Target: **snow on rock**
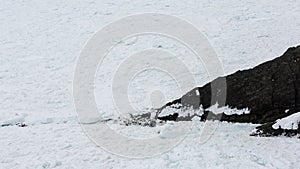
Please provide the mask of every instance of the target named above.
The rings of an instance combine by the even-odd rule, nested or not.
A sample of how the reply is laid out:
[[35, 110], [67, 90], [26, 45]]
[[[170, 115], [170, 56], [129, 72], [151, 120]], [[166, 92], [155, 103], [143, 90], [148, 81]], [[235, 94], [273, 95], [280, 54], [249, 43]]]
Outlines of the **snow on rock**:
[[221, 114], [223, 113], [227, 115], [232, 115], [236, 114], [239, 115], [246, 114], [250, 114], [250, 110], [248, 108], [240, 109], [235, 108], [231, 108], [227, 105], [228, 106], [219, 107], [219, 104], [217, 103], [215, 104], [210, 107], [206, 109], [206, 111], [210, 111], [214, 113], [215, 114]]
[[199, 90], [196, 90], [196, 95], [199, 96], [200, 96], [200, 94]]
[[[300, 45], [297, 46], [288, 48], [282, 55], [272, 60], [256, 66], [252, 69], [240, 70], [232, 74], [218, 78], [200, 87], [195, 87], [180, 98], [167, 103], [168, 106], [177, 103], [183, 104], [183, 107], [193, 106], [193, 108], [198, 108], [201, 103], [205, 109], [211, 110], [216, 114], [225, 113], [225, 116], [216, 116], [213, 118], [221, 117], [221, 121], [240, 122], [261, 123], [261, 124], [276, 120], [285, 117], [292, 113], [286, 114], [283, 110], [290, 108], [297, 110], [300, 109], [299, 91], [300, 87], [299, 82], [300, 70]], [[211, 102], [213, 97], [226, 99], [226, 104], [220, 106], [217, 104], [213, 106]], [[201, 97], [195, 95], [195, 90], [200, 90]], [[232, 108], [244, 109], [240, 111]], [[214, 87], [216, 93], [212, 92]], [[251, 115], [249, 110], [244, 108], [249, 108], [251, 111]], [[292, 74], [289, 76], [286, 74]]]
[[202, 119], [198, 116], [196, 116], [191, 119], [193, 122], [198, 122]]
[[272, 125], [272, 128], [275, 129], [280, 129], [278, 128], [293, 130], [297, 130], [299, 126], [300, 120], [300, 112], [299, 112], [297, 113], [296, 113], [284, 118], [276, 120], [276, 123]]
[[10, 118], [0, 121], [0, 126], [6, 126], [15, 125], [25, 122], [25, 116], [26, 118], [27, 114], [20, 114], [22, 115], [17, 114], [16, 115]]
[[174, 113], [178, 113], [179, 115], [179, 117], [189, 117], [194, 115], [198, 115], [199, 116], [203, 115], [204, 110], [203, 112], [203, 110], [201, 106], [200, 109], [186, 108], [180, 108], [180, 104], [174, 104], [176, 105], [169, 106], [163, 109], [162, 110], [158, 117], [161, 117], [176, 114]]

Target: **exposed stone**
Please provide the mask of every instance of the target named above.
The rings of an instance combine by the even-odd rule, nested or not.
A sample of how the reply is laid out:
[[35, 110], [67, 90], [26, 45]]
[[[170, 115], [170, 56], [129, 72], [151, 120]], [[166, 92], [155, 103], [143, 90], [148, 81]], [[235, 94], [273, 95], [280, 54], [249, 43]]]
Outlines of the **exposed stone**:
[[[297, 130], [286, 129], [278, 128], [279, 129], [275, 129], [271, 126], [276, 122], [271, 122], [264, 124], [255, 128], [257, 129], [252, 133], [249, 135], [254, 136], [261, 136], [265, 137], [276, 136], [286, 136], [290, 137], [300, 135], [300, 128], [299, 126]], [[297, 125], [300, 126], [300, 124]]]
[[175, 114], [167, 115], [169, 116], [158, 117], [159, 120], [168, 121], [176, 121], [179, 115], [178, 113], [173, 113]]
[[[252, 69], [240, 71], [227, 76], [218, 78], [210, 83], [207, 84], [202, 87], [195, 88], [180, 98], [168, 103], [160, 109], [159, 108], [157, 115], [165, 107], [180, 103], [184, 107], [193, 107], [195, 110], [201, 106], [205, 109], [216, 103], [210, 100], [216, 95], [215, 90], [222, 93], [226, 93], [226, 105], [240, 109], [247, 108], [251, 110], [251, 114], [235, 115], [228, 115], [222, 114], [216, 115], [206, 112], [202, 115], [202, 120], [206, 120], [208, 116], [211, 119], [217, 119], [222, 121], [237, 122], [247, 122], [265, 124], [263, 123], [273, 122], [277, 119], [285, 117], [300, 111], [300, 46], [290, 48], [280, 57], [277, 58], [259, 65]], [[221, 91], [225, 89], [218, 86], [218, 80], [223, 80], [225, 78], [227, 87], [226, 91]], [[211, 85], [214, 85], [214, 90], [213, 92]], [[288, 108], [291, 111], [285, 112]], [[196, 94], [200, 92], [200, 96]]]

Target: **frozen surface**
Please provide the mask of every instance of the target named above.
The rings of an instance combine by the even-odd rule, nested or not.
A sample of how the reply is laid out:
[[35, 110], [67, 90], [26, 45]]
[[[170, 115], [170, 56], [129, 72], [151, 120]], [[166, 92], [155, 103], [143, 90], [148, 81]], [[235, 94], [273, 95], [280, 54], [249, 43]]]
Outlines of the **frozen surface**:
[[[113, 155], [95, 146], [83, 132], [76, 120], [76, 113], [74, 109], [72, 93], [72, 80], [76, 62], [81, 50], [88, 39], [103, 26], [121, 17], [133, 14], [147, 12], [155, 12], [168, 14], [180, 17], [192, 23], [204, 33], [214, 47], [222, 63], [225, 74], [232, 73], [237, 70], [249, 68], [281, 55], [288, 47], [299, 45], [300, 9], [300, 1], [296, 0], [258, 1], [247, 1], [230, 0], [213, 1], [209, 0], [199, 1], [170, 1], [145, 0], [115, 1], [109, 0], [97, 1], [93, 0], [85, 1], [61, 1], [55, 0], [37, 1], [1, 0], [0, 5], [0, 118], [1, 124], [24, 122], [30, 126], [22, 128], [16, 126], [0, 127], [0, 168], [269, 168], [300, 168], [299, 139], [291, 138], [263, 138], [249, 137], [248, 135], [255, 126], [247, 124], [242, 125], [222, 123], [208, 143], [200, 144], [197, 136], [203, 124], [199, 122], [198, 128], [194, 128], [185, 140], [169, 152], [157, 157], [141, 160], [128, 159]], [[119, 115], [112, 111], [108, 89], [114, 66], [122, 62], [122, 57], [138, 49], [155, 48], [159, 47], [174, 53], [188, 66], [195, 77], [198, 87], [211, 80], [202, 65], [194, 65], [199, 62], [191, 53], [176, 43], [160, 37], [135, 37], [119, 44], [104, 61], [105, 65], [100, 67], [95, 81], [97, 85], [95, 89], [97, 103], [105, 117], [115, 117]], [[161, 72], [153, 71], [147, 71], [138, 75], [132, 82], [129, 89], [129, 98], [135, 108], [143, 110], [153, 106], [150, 92], [160, 90], [163, 94], [162, 103], [178, 98], [187, 91], [180, 91], [173, 79]], [[141, 133], [134, 133], [135, 127], [125, 127], [112, 124], [120, 132], [136, 134], [143, 137], [148, 135], [152, 136], [165, 137], [163, 131], [158, 133], [159, 128], [147, 129], [138, 128]], [[172, 63], [172, 57], [165, 60]]]
[[[300, 140], [296, 138], [274, 137], [276, 138], [261, 138], [248, 136], [255, 126], [248, 124], [240, 124], [220, 123], [216, 131], [208, 142], [200, 144], [201, 138], [199, 134], [204, 124], [198, 122], [192, 129], [185, 140], [168, 152], [157, 157], [142, 159], [130, 159], [114, 155], [107, 152], [98, 147], [89, 140], [82, 131], [80, 125], [72, 122], [58, 124], [54, 123], [39, 125], [29, 126], [25, 128], [15, 127], [7, 127], [1, 128], [0, 133], [1, 137], [0, 144], [3, 150], [0, 155], [0, 168], [101, 168], [137, 168], [176, 168], [257, 168], [261, 169], [280, 168], [299, 168], [300, 148]], [[155, 134], [160, 137], [164, 137], [162, 130], [160, 134], [152, 132], [154, 130], [144, 129], [144, 134]], [[125, 130], [134, 131], [133, 128], [125, 128], [118, 130]]]
[[275, 129], [278, 129], [279, 127], [283, 129], [297, 130], [299, 126], [300, 120], [300, 112], [293, 114], [287, 117], [280, 119], [277, 120], [276, 123], [271, 126]]
[[[145, 12], [156, 12], [169, 14], [183, 18], [192, 23], [204, 33], [214, 47], [223, 65], [225, 74], [232, 73], [237, 70], [249, 68], [281, 55], [289, 47], [299, 44], [300, 35], [299, 30], [300, 23], [299, 16], [300, 12], [298, 7], [300, 2], [296, 0], [281, 0], [275, 1], [267, 0], [262, 2], [233, 0], [225, 1], [212, 1], [208, 0], [202, 1], [142, 1], [64, 1], [21, 1], [13, 0], [11, 1], [1, 1], [0, 10], [0, 37], [0, 60], [1, 64], [0, 71], [1, 86], [0, 91], [0, 119], [17, 114], [28, 114], [27, 120], [42, 119], [46, 117], [56, 117], [75, 116], [72, 95], [72, 80], [77, 58], [86, 41], [103, 26], [119, 18], [127, 15]], [[186, 91], [177, 92], [175, 82], [169, 78], [154, 72], [146, 72], [145, 77], [151, 76], [156, 78], [156, 82], [148, 78], [137, 83], [138, 79], [133, 81], [133, 86], [128, 90], [139, 95], [129, 95], [135, 107], [141, 106], [148, 107], [149, 96], [145, 94], [150, 86], [160, 89], [165, 96], [165, 100], [169, 101], [179, 97]], [[144, 48], [161, 46], [166, 49], [181, 56], [193, 70], [198, 86], [202, 85], [210, 80], [205, 73], [202, 66], [196, 65], [194, 57], [183, 49], [177, 51], [177, 45], [169, 44], [167, 40], [150, 40], [150, 45], [141, 39]], [[109, 63], [114, 64], [121, 53], [125, 55], [136, 48], [143, 47], [137, 43], [138, 39], [120, 45], [122, 49], [110, 53], [113, 57], [107, 57]], [[102, 83], [109, 84], [109, 79], [101, 79], [101, 70], [98, 75]], [[104, 99], [97, 102], [103, 107], [107, 106]], [[99, 93], [106, 88], [96, 85], [96, 92], [99, 88]], [[145, 101], [138, 105], [137, 100]], [[103, 74], [110, 74], [110, 72], [103, 72]], [[100, 95], [95, 95], [99, 100]], [[102, 68], [107, 71], [106, 67]]]

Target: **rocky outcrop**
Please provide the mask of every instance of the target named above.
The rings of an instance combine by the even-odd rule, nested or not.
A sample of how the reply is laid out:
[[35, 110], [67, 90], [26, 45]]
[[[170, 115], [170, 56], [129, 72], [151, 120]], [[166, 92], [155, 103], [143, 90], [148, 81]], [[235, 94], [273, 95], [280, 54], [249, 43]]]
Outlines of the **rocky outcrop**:
[[175, 114], [171, 114], [167, 116], [159, 117], [158, 118], [159, 120], [166, 121], [176, 121], [178, 118], [179, 114], [177, 113], [173, 113]]
[[299, 111], [298, 113], [296, 113], [281, 119], [278, 119], [274, 122], [270, 122], [257, 127], [256, 126], [256, 130], [250, 135], [259, 136], [277, 136], [281, 135], [288, 136], [299, 136], [298, 138], [300, 138], [300, 113]]
[[[211, 85], [218, 82], [218, 80], [226, 80], [227, 89], [226, 90], [226, 100], [225, 104], [238, 109], [249, 108], [252, 112], [249, 114], [236, 115], [216, 114], [212, 114], [205, 110], [202, 120], [206, 120], [208, 117], [212, 119], [218, 119], [222, 121], [237, 122], [246, 122], [263, 124], [273, 122], [277, 119], [285, 117], [300, 111], [300, 46], [290, 48], [281, 56], [273, 60], [264, 63], [257, 66], [252, 69], [240, 71], [225, 77], [221, 77], [201, 87], [195, 88], [180, 98], [168, 103], [160, 109], [158, 110], [158, 114], [163, 108], [177, 104], [179, 104], [183, 107], [192, 107], [197, 110], [201, 105], [204, 110], [208, 108], [216, 102], [212, 102], [211, 99], [214, 95], [212, 91]], [[216, 91], [221, 91], [225, 89], [217, 87]]]
[[[277, 136], [287, 136], [289, 137], [298, 136], [299, 139], [300, 137], [300, 128], [294, 129], [286, 129], [282, 128], [274, 129], [272, 126], [276, 123], [274, 122], [271, 122], [264, 124], [257, 127], [255, 128], [257, 129], [250, 134], [252, 136], [260, 136], [264, 137]], [[300, 123], [297, 125], [300, 126]]]

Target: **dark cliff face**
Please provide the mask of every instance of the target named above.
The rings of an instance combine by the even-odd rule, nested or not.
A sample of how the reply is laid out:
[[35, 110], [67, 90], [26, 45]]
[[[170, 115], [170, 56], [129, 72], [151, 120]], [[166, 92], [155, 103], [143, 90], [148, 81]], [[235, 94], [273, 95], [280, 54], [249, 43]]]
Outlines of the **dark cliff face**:
[[[275, 121], [276, 119], [285, 117], [298, 111], [300, 111], [300, 46], [290, 48], [280, 57], [277, 58], [259, 65], [252, 69], [240, 71], [237, 72], [228, 76], [219, 78], [210, 83], [206, 84], [205, 86], [196, 88], [187, 93], [181, 98], [166, 104], [162, 109], [167, 106], [178, 103], [181, 103], [183, 107], [188, 107], [199, 108], [201, 104], [205, 110], [217, 101], [211, 101], [212, 96], [214, 96], [214, 90], [212, 93], [212, 84], [216, 86], [215, 91], [227, 90], [220, 93], [226, 93], [226, 100], [225, 105], [239, 109], [246, 108], [252, 109], [250, 114], [236, 115], [227, 115], [223, 114], [219, 119], [222, 121], [241, 122], [263, 123]], [[218, 81], [223, 78], [226, 79], [227, 88], [218, 88]], [[200, 95], [195, 94], [197, 89], [199, 91]], [[204, 118], [207, 116], [208, 112], [205, 113]], [[284, 111], [289, 109], [288, 114]]]

